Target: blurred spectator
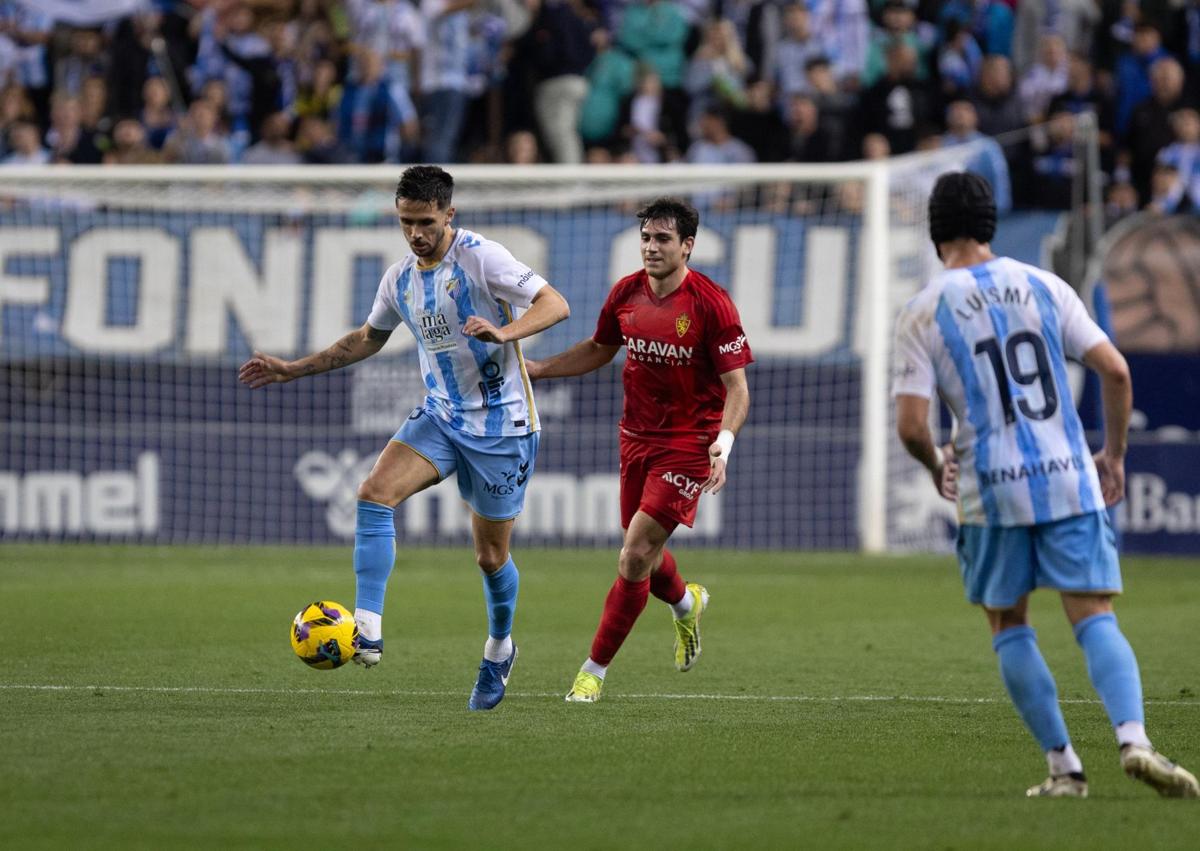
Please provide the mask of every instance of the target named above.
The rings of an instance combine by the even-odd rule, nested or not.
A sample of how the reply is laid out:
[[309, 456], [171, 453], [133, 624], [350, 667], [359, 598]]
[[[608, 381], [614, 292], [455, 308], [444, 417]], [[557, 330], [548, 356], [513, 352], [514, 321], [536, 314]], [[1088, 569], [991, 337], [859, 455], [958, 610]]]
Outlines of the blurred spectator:
[[999, 55], [1011, 59], [1015, 21], [1012, 8], [1001, 0], [947, 0], [940, 10], [939, 22], [943, 29], [953, 20], [970, 30], [986, 55]]
[[755, 162], [755, 155], [750, 146], [730, 133], [727, 120], [723, 112], [718, 109], [708, 109], [699, 116], [699, 138], [689, 146], [686, 157], [688, 162], [700, 164], [741, 164]]
[[3, 161], [3, 165], [40, 165], [50, 162], [50, 152], [42, 146], [37, 125], [32, 121], [22, 120], [13, 124], [9, 131], [9, 152]]
[[708, 23], [704, 29], [701, 42], [689, 62], [684, 85], [692, 101], [692, 115], [698, 115], [701, 110], [713, 107], [733, 108], [742, 106], [745, 101], [745, 86], [750, 67], [738, 39], [736, 29], [730, 20], [719, 18]]
[[584, 74], [594, 55], [591, 37], [593, 26], [584, 18], [576, 0], [540, 0], [540, 8], [518, 49], [526, 50], [539, 79], [534, 88], [535, 113], [550, 156], [556, 163], [577, 164], [583, 161], [583, 147], [579, 132], [580, 109], [588, 93], [588, 83]]
[[307, 84], [301, 87], [296, 100], [295, 109], [296, 114], [301, 117], [315, 117], [328, 120], [337, 114], [344, 88], [338, 81], [338, 68], [332, 60], [324, 59], [317, 63]]
[[1095, 85], [1093, 68], [1086, 56], [1074, 54], [1069, 61], [1066, 89], [1053, 98], [1047, 108], [1048, 112], [1064, 110], [1077, 114], [1090, 111], [1096, 113], [1102, 125], [1111, 130], [1111, 101]]
[[811, 28], [813, 35], [825, 48], [825, 55], [831, 60], [835, 76], [841, 86], [850, 89], [859, 89], [861, 73], [865, 65], [871, 25], [866, 0], [807, 0], [811, 15]]
[[858, 98], [852, 93], [841, 90], [838, 86], [828, 60], [822, 57], [810, 61], [807, 68], [810, 91], [809, 96], [813, 98], [821, 116], [821, 123], [829, 137], [832, 155], [837, 160], [857, 157], [857, 152], [851, 157], [849, 149], [852, 133], [855, 127]]
[[[195, 45], [189, 36], [187, 22], [178, 14], [164, 14], [151, 8], [144, 12], [121, 21], [109, 29], [109, 43], [106, 51], [109, 57], [107, 80], [112, 96], [112, 112], [117, 115], [135, 115], [143, 108], [142, 96], [147, 77], [171, 75], [181, 85], [186, 85], [183, 74], [194, 63]], [[160, 44], [167, 67], [160, 67], [160, 61], [153, 49], [155, 38], [162, 38]], [[181, 94], [186, 100], [187, 91]]]
[[470, 10], [475, 6], [475, 0], [421, 0], [420, 9], [427, 26], [426, 46], [421, 55], [421, 101], [420, 105], [421, 157], [428, 162], [447, 163], [456, 161], [462, 127], [469, 99], [467, 79], [470, 31]]
[[91, 77], [84, 81], [80, 100], [81, 106], [81, 118], [83, 127], [94, 133], [98, 144], [103, 151], [107, 144], [106, 140], [112, 128], [112, 123], [108, 107], [108, 86], [103, 78]]
[[48, 114], [51, 81], [48, 70], [47, 57], [47, 48], [53, 29], [53, 21], [50, 16], [15, 0], [0, 0], [0, 32], [16, 49], [13, 58], [13, 81], [24, 89], [32, 104], [39, 121], [44, 120]]
[[892, 153], [890, 145], [886, 136], [880, 133], [868, 133], [863, 137], [862, 144], [862, 158], [866, 160], [872, 160], [885, 159], [891, 156]]
[[56, 93], [52, 99], [51, 112], [51, 124], [46, 136], [46, 144], [50, 151], [51, 161], [56, 163], [97, 164], [102, 161], [102, 153], [97, 145], [94, 133], [83, 128], [81, 117], [81, 109], [79, 99], [64, 93]]
[[12, 127], [19, 122], [36, 120], [33, 106], [24, 89], [16, 83], [9, 83], [0, 92], [0, 157], [5, 156], [11, 150], [9, 139]]
[[[357, 161], [362, 163], [395, 162], [400, 160], [402, 142], [415, 142], [419, 132], [416, 114], [402, 112], [403, 105], [396, 102], [392, 95], [392, 87], [383, 76], [384, 68], [382, 56], [369, 50], [361, 50], [358, 56], [358, 79], [347, 83], [340, 103], [338, 137], [342, 144], [354, 153]], [[453, 138], [457, 141], [457, 127]]]
[[1101, 3], [1096, 0], [1021, 0], [1016, 5], [1016, 14], [1012, 56], [1013, 64], [1022, 77], [1036, 61], [1040, 37], [1047, 33], [1055, 33], [1062, 38], [1068, 52], [1087, 55], [1091, 52], [1094, 32], [1102, 17]]
[[810, 24], [810, 14], [804, 3], [794, 2], [785, 7], [783, 15], [783, 37], [777, 47], [775, 55], [775, 78], [781, 100], [786, 103], [792, 95], [806, 93], [811, 89], [806, 71], [808, 63], [816, 58], [828, 56], [828, 46], [820, 43], [812, 34]]
[[788, 117], [790, 125], [788, 159], [797, 162], [829, 162], [835, 158], [835, 151], [828, 132], [822, 125], [820, 113], [815, 101], [809, 96], [797, 95], [790, 99]]
[[[762, 79], [774, 80], [776, 76], [777, 52], [781, 41], [783, 8], [787, 0], [722, 0], [720, 7], [721, 15], [731, 21], [735, 27], [737, 40], [741, 45], [754, 75]], [[709, 7], [716, 5], [708, 0], [698, 0], [700, 7], [707, 13]]]
[[586, 149], [585, 154], [585, 163], [591, 165], [607, 165], [613, 163], [613, 158], [611, 150], [607, 147], [601, 146], [591, 146]]
[[974, 88], [978, 81], [983, 59], [982, 51], [968, 29], [955, 19], [947, 24], [945, 41], [938, 55], [938, 70], [942, 81], [943, 93], [948, 97], [954, 97], [968, 92]]
[[269, 43], [255, 28], [255, 14], [249, 5], [241, 0], [233, 0], [222, 13], [213, 6], [207, 7], [196, 19], [198, 42], [196, 61], [191, 70], [192, 86], [199, 89], [212, 80], [221, 80], [225, 85], [233, 160], [237, 161], [243, 151], [250, 143], [265, 116], [276, 109], [279, 89], [279, 77]]
[[949, 103], [946, 118], [946, 132], [940, 136], [940, 145], [946, 147], [965, 144], [973, 144], [981, 150], [969, 159], [965, 167], [985, 177], [992, 186], [998, 215], [1006, 215], [1012, 208], [1012, 189], [1008, 165], [1000, 147], [995, 140], [979, 132], [977, 112], [972, 102], [964, 97]]
[[1057, 33], [1047, 33], [1040, 39], [1038, 60], [1022, 77], [1018, 90], [1026, 119], [1031, 123], [1037, 123], [1043, 120], [1052, 99], [1067, 90], [1068, 83], [1069, 58], [1064, 40]]
[[1193, 102], [1200, 102], [1200, 0], [1183, 0], [1175, 14], [1172, 24], [1167, 30], [1171, 42], [1170, 46], [1174, 54], [1183, 64], [1185, 71], [1187, 96]]
[[671, 126], [682, 127], [686, 124], [687, 108], [686, 94], [682, 88], [687, 59], [685, 47], [689, 34], [689, 25], [680, 5], [672, 0], [631, 0], [622, 13], [617, 34], [617, 44], [643, 63], [650, 65], [658, 74], [664, 93], [663, 106]]
[[511, 133], [505, 141], [505, 161], [510, 164], [517, 165], [530, 165], [539, 163], [541, 159], [536, 136], [528, 130], [522, 130]]
[[356, 78], [358, 53], [363, 50], [370, 50], [382, 57], [385, 65], [384, 77], [393, 88], [393, 97], [400, 101], [409, 98], [416, 64], [427, 39], [426, 25], [422, 15], [410, 0], [345, 0], [345, 7], [351, 22], [351, 76]]
[[1006, 56], [986, 56], [981, 69], [979, 88], [973, 100], [977, 111], [979, 130], [986, 135], [995, 136], [1007, 133], [1025, 126], [1020, 103], [1014, 92], [1011, 65]]
[[146, 131], [142, 124], [136, 118], [124, 118], [115, 123], [112, 134], [112, 146], [103, 154], [103, 163], [107, 165], [140, 165], [157, 164], [163, 162], [163, 155], [147, 146]]
[[887, 74], [862, 94], [861, 109], [864, 129], [868, 132], [880, 132], [886, 136], [893, 152], [899, 154], [910, 152], [915, 148], [919, 129], [929, 125], [937, 116], [936, 94], [930, 84], [917, 80], [917, 53], [911, 45], [903, 41], [894, 41], [887, 51]]
[[922, 81], [928, 78], [926, 55], [927, 44], [918, 36], [915, 9], [903, 0], [886, 0], [882, 7], [882, 28], [876, 28], [872, 35], [861, 80], [864, 87], [871, 87], [886, 73], [888, 52], [891, 46], [899, 42], [911, 47], [917, 57], [915, 77]]
[[1036, 133], [1033, 139], [1032, 178], [1031, 184], [1033, 205], [1045, 209], [1068, 210], [1072, 207], [1077, 166], [1075, 139], [1075, 117], [1072, 113], [1064, 111], [1050, 115], [1043, 132]]
[[192, 102], [187, 114], [178, 127], [165, 142], [163, 152], [168, 160], [188, 164], [224, 164], [230, 161], [231, 154], [229, 137], [218, 128], [218, 110], [211, 101], [202, 98]]
[[1170, 166], [1175, 171], [1175, 180], [1167, 203], [1163, 208], [1165, 212], [1176, 212], [1183, 208], [1193, 212], [1200, 211], [1200, 114], [1193, 107], [1177, 109], [1171, 116], [1171, 123], [1174, 134], [1174, 141], [1160, 151], [1157, 157], [1157, 166]]
[[327, 119], [314, 116], [306, 116], [299, 119], [297, 128], [295, 148], [305, 163], [325, 165], [345, 164], [353, 161], [352, 156], [338, 141], [332, 125]]
[[174, 129], [177, 123], [168, 86], [163, 77], [149, 77], [143, 86], [142, 95], [143, 107], [141, 111], [141, 121], [147, 132], [147, 142], [152, 149], [161, 150], [167, 138]]
[[110, 53], [106, 50], [101, 33], [97, 29], [75, 29], [70, 33], [68, 50], [56, 60], [54, 68], [54, 90], [71, 96], [79, 96], [82, 91], [83, 80], [91, 76], [106, 77], [109, 69]]
[[1133, 110], [1151, 94], [1150, 76], [1152, 67], [1160, 60], [1170, 55], [1161, 45], [1161, 33], [1151, 22], [1141, 22], [1133, 29], [1132, 50], [1118, 58], [1115, 71], [1117, 88], [1115, 127], [1118, 136], [1124, 136], [1128, 130]]
[[1185, 104], [1183, 97], [1184, 75], [1182, 68], [1174, 58], [1160, 58], [1151, 68], [1151, 95], [1137, 105], [1130, 115], [1125, 147], [1129, 154], [1131, 181], [1143, 200], [1149, 197], [1151, 174], [1158, 152], [1175, 140], [1170, 115]]
[[756, 80], [747, 88], [744, 106], [732, 113], [730, 123], [731, 132], [738, 138], [748, 143], [755, 153], [756, 159], [761, 162], [778, 162], [787, 158], [788, 150], [787, 140], [789, 132], [776, 106], [773, 85], [767, 80]]
[[1166, 162], [1158, 162], [1152, 170], [1149, 199], [1144, 208], [1149, 212], [1161, 215], [1170, 215], [1180, 212], [1181, 205], [1186, 198], [1182, 185], [1183, 181], [1182, 176], [1174, 165]]
[[688, 36], [689, 24], [680, 5], [672, 0], [632, 0], [624, 10], [617, 36], [618, 44], [638, 59], [654, 67], [665, 89], [682, 89], [687, 60], [685, 46]]
[[623, 102], [635, 91], [637, 70], [635, 61], [624, 51], [611, 45], [611, 36], [607, 30], [597, 28], [591, 36], [597, 53], [587, 69], [588, 93], [581, 108], [579, 130], [582, 141], [586, 146], [605, 145], [611, 144], [618, 132]]
[[635, 94], [628, 100], [624, 111], [625, 117], [621, 133], [628, 142], [630, 152], [638, 163], [656, 163], [678, 160], [682, 154], [684, 136], [682, 128], [671, 125], [672, 113], [665, 108], [663, 88], [658, 73], [648, 66], [643, 66]]
[[243, 163], [249, 165], [298, 165], [302, 160], [289, 138], [291, 127], [291, 120], [286, 112], [277, 112], [265, 118], [260, 133], [260, 140], [245, 151], [242, 158]]
[[1132, 185], [1126, 182], [1116, 182], [1108, 187], [1106, 192], [1104, 214], [1106, 228], [1128, 215], [1135, 213], [1138, 209], [1138, 195]]

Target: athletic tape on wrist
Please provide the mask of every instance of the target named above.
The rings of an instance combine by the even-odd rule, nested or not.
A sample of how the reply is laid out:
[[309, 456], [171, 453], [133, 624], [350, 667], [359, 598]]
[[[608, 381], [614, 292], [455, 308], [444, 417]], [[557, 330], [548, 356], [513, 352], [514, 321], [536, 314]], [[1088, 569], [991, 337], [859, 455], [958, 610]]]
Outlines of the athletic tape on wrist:
[[727, 462], [731, 452], [735, 437], [732, 431], [728, 430], [721, 430], [716, 438], [714, 442], [717, 444], [721, 451], [717, 457]]

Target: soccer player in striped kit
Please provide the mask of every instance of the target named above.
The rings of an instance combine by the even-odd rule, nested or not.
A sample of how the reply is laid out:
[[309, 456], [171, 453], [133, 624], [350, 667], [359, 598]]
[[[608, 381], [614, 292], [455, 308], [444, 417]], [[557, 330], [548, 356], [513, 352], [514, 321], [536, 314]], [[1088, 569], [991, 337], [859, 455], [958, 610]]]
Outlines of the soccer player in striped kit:
[[607, 596], [591, 650], [565, 699], [570, 702], [599, 701], [607, 668], [652, 595], [669, 605], [674, 615], [676, 668], [687, 672], [701, 653], [699, 622], [709, 598], [706, 588], [683, 580], [666, 542], [679, 524], [693, 525], [701, 492], [721, 491], [734, 436], [744, 423], [750, 403], [744, 367], [754, 361], [735, 306], [723, 288], [687, 266], [700, 219], [693, 206], [674, 198], [659, 198], [639, 211], [643, 270], [617, 281], [601, 311], [594, 336], [547, 360], [527, 362], [534, 379], [579, 375], [600, 368], [625, 347], [623, 415], [620, 424], [620, 490], [622, 526], [625, 531], [616, 580]]
[[411, 253], [385, 271], [366, 323], [328, 349], [289, 363], [257, 352], [240, 370], [240, 379], [254, 388], [343, 367], [377, 353], [397, 326], [405, 323], [416, 338], [427, 395], [384, 449], [369, 476], [359, 487], [354, 559], [357, 587], [355, 617], [361, 637], [354, 661], [370, 668], [380, 661], [383, 648], [381, 624], [386, 583], [395, 562], [394, 509], [400, 502], [456, 472], [460, 495], [471, 508], [476, 560], [482, 572], [490, 631], [468, 708], [489, 711], [501, 701], [518, 651], [510, 636], [520, 577], [508, 547], [514, 520], [522, 509], [526, 485], [533, 472], [540, 424], [519, 341], [568, 318], [569, 304], [548, 283], [499, 244], [453, 224], [452, 176], [437, 166], [413, 166], [403, 172], [395, 195], [400, 224]]
[[[1028, 796], [1086, 797], [1088, 788], [1080, 758], [1073, 749], [1058, 702], [1055, 681], [1042, 656], [1027, 617], [1028, 595], [1039, 586], [1057, 591], [1084, 656], [1091, 681], [1114, 727], [1123, 771], [1169, 797], [1200, 797], [1196, 777], [1155, 751], [1145, 731], [1141, 680], [1135, 654], [1118, 626], [1111, 600], [1123, 588], [1114, 537], [1105, 508], [1123, 498], [1126, 437], [1132, 402], [1130, 373], [1123, 357], [1089, 316], [1075, 292], [1062, 279], [1035, 267], [992, 254], [989, 244], [997, 222], [991, 187], [977, 173], [961, 172], [941, 175], [929, 200], [930, 235], [945, 269], [905, 306], [897, 320], [893, 390], [899, 435], [910, 454], [929, 470], [942, 496], [958, 500], [958, 558], [968, 600], [985, 608], [1004, 684], [1021, 717], [1045, 753], [1050, 777], [1027, 791]], [[1100, 374], [1105, 418], [1105, 445], [1094, 457], [1089, 452], [1067, 380], [1067, 358], [1077, 359]], [[936, 448], [929, 426], [930, 401], [936, 394], [951, 408], [957, 426], [951, 447]]]

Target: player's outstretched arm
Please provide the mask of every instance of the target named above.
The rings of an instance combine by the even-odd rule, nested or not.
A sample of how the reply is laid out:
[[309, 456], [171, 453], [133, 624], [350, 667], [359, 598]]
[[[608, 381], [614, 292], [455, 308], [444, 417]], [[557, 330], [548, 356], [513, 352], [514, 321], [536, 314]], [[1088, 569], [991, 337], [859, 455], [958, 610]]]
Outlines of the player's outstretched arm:
[[1101, 393], [1105, 424], [1105, 445], [1094, 457], [1100, 480], [1102, 494], [1108, 506], [1114, 505], [1124, 497], [1124, 460], [1126, 449], [1128, 428], [1132, 407], [1132, 382], [1127, 362], [1111, 342], [1105, 341], [1090, 348], [1083, 356], [1084, 364], [1098, 373], [1101, 381]]
[[601, 344], [590, 338], [578, 343], [563, 352], [542, 360], [526, 359], [526, 369], [531, 380], [576, 376], [593, 371], [610, 362], [621, 346]]
[[527, 311], [519, 318], [509, 324], [499, 328], [487, 320], [477, 315], [469, 317], [462, 327], [464, 334], [488, 343], [501, 344], [526, 338], [548, 328], [569, 317], [570, 311], [568, 301], [551, 286], [545, 285], [534, 296]]
[[909, 454], [927, 468], [940, 495], [949, 500], [957, 499], [957, 481], [958, 465], [951, 445], [940, 449], [935, 445], [928, 423], [930, 400], [926, 397], [909, 394], [896, 394], [896, 409], [897, 433]]
[[726, 480], [726, 469], [734, 438], [741, 428], [748, 414], [749, 402], [749, 392], [744, 368], [737, 368], [721, 374], [721, 379], [726, 391], [721, 427], [718, 437], [709, 447], [710, 465], [710, 475], [702, 487], [702, 491], [716, 494], [724, 487]]
[[294, 361], [286, 361], [256, 351], [250, 359], [239, 368], [239, 380], [253, 389], [275, 383], [285, 383], [300, 377], [317, 374], [350, 365], [378, 352], [390, 337], [391, 331], [375, 328], [365, 323], [362, 327], [346, 335], [329, 348]]

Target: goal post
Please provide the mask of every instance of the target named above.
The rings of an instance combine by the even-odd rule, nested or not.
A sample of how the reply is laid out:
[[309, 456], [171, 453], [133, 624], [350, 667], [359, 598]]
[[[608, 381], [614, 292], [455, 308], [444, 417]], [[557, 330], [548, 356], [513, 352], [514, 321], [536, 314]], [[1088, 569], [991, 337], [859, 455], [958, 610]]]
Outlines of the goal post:
[[[380, 355], [346, 370], [254, 392], [237, 385], [235, 368], [255, 348], [290, 359], [324, 347], [363, 322], [383, 270], [407, 251], [395, 220], [394, 189], [402, 165], [350, 167], [47, 167], [6, 169], [0, 185], [0, 536], [6, 539], [242, 543], [335, 543], [353, 536], [355, 486], [423, 393], [410, 334], [399, 328]], [[750, 419], [734, 454], [727, 491], [702, 503], [695, 530], [680, 530], [687, 546], [807, 549], [938, 549], [946, 545], [934, 506], [904, 502], [914, 473], [894, 438], [888, 387], [892, 319], [937, 265], [927, 238], [924, 201], [937, 173], [966, 165], [974, 151], [968, 145], [883, 162], [733, 166], [454, 166], [456, 223], [502, 243], [566, 294], [572, 318], [527, 342], [527, 355], [543, 358], [589, 335], [611, 283], [639, 267], [637, 204], [664, 193], [689, 198], [702, 213], [692, 264], [731, 291], [755, 356]], [[535, 388], [543, 424], [542, 447], [518, 534], [524, 543], [609, 546], [618, 541], [616, 428], [621, 406], [619, 363], [577, 380], [548, 382]], [[404, 504], [396, 517], [400, 544], [465, 543], [471, 525], [452, 483], [444, 483]]]

